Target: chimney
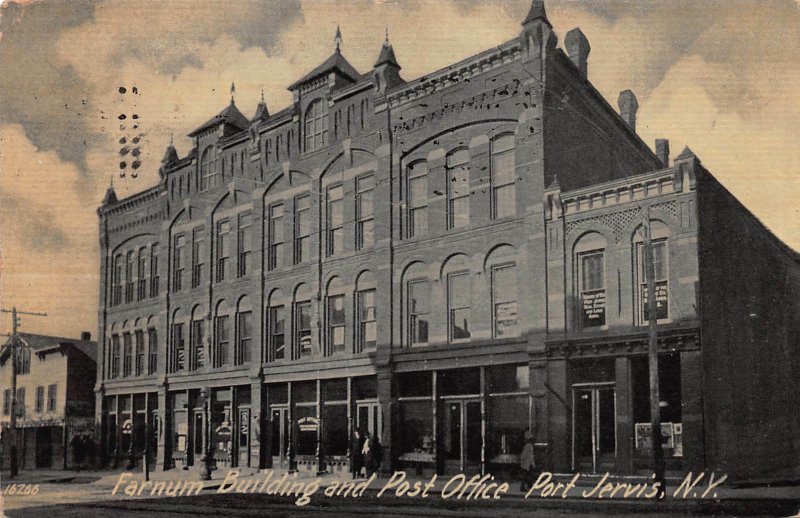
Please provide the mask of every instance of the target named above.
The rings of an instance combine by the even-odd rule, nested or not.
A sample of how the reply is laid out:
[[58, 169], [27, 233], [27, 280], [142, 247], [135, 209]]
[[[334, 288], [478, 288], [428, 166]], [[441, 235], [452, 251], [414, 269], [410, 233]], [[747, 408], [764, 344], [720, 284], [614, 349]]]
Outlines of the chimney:
[[574, 28], [567, 33], [565, 39], [565, 45], [569, 57], [578, 69], [582, 78], [586, 79], [588, 75], [588, 58], [591, 48], [588, 40], [580, 28]]
[[635, 95], [631, 90], [626, 90], [619, 93], [618, 103], [621, 117], [634, 132], [636, 129], [636, 116], [639, 105]]
[[81, 340], [84, 341], [90, 341], [91, 339], [91, 332], [86, 331], [82, 331], [84, 332], [81, 332]]
[[670, 155], [669, 140], [667, 139], [656, 139], [655, 144], [656, 154], [658, 158], [665, 167], [669, 167], [669, 153]]

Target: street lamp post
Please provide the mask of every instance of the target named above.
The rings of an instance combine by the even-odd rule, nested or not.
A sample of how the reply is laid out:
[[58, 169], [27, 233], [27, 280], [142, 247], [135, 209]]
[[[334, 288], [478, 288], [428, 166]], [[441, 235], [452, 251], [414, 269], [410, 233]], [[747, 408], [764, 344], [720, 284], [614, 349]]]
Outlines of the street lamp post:
[[213, 445], [211, 439], [211, 400], [208, 388], [202, 388], [200, 394], [200, 398], [203, 403], [204, 419], [205, 444], [204, 453], [202, 459], [202, 465], [201, 476], [202, 480], [211, 480], [211, 474], [214, 460], [213, 459], [214, 454], [213, 449]]

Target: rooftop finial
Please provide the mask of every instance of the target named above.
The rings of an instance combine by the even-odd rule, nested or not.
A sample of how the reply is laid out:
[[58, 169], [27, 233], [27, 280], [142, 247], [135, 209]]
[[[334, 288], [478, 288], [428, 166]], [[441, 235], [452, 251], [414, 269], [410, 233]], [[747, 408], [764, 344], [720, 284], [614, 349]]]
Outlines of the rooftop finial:
[[543, 20], [549, 24], [546, 14], [544, 0], [532, 0], [531, 6], [527, 15], [521, 25], [525, 25], [535, 20], [539, 19]]
[[114, 176], [112, 173], [110, 176], [110, 184], [109, 188], [113, 190], [114, 186]]
[[340, 52], [340, 49], [342, 41], [342, 36], [341, 32], [340, 27], [338, 24], [335, 35], [336, 52]]
[[389, 33], [388, 24], [385, 29], [385, 42], [388, 46], [389, 42]]
[[264, 90], [262, 87], [261, 92], [261, 101], [262, 103], [266, 101], [265, 100]]
[[236, 83], [232, 82], [230, 90], [231, 98], [231, 103], [234, 103], [235, 91], [235, 84]]
[[171, 131], [170, 134], [170, 146], [173, 146], [174, 144], [174, 132]]

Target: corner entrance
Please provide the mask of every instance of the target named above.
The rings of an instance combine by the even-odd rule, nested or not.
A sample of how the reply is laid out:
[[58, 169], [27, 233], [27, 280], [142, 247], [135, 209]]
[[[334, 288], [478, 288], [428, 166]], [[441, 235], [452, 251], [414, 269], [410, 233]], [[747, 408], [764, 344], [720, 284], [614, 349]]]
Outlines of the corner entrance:
[[613, 470], [615, 465], [616, 451], [616, 395], [614, 383], [600, 383], [596, 384], [573, 384], [573, 406], [572, 469], [577, 472], [588, 471], [595, 473]]

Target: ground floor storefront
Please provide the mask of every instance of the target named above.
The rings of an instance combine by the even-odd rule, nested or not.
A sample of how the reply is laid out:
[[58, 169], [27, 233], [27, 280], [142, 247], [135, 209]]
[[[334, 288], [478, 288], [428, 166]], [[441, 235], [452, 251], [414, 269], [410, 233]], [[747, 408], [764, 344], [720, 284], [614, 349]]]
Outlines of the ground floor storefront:
[[[540, 468], [560, 472], [632, 474], [650, 469], [650, 433], [649, 372], [643, 343], [609, 347], [581, 348], [554, 347], [527, 362], [490, 363], [465, 367], [418, 369], [417, 365], [399, 364], [371, 375], [349, 376], [327, 372], [325, 378], [210, 386], [198, 381], [193, 388], [104, 396], [100, 418], [106, 456], [110, 463], [137, 463], [146, 453], [158, 469], [198, 467], [209, 454], [217, 466], [284, 469], [319, 472], [347, 472], [355, 430], [377, 438], [381, 447], [381, 470], [404, 469], [418, 474], [487, 473], [515, 477], [527, 431], [531, 431]], [[699, 352], [694, 342], [684, 341], [679, 344], [665, 343], [659, 356], [661, 422], [668, 470], [680, 471], [704, 467]]]
[[10, 468], [11, 460], [12, 443], [16, 441], [17, 463], [18, 469], [73, 469], [88, 468], [95, 465], [96, 446], [94, 440], [94, 420], [90, 417], [68, 417], [65, 425], [64, 419], [41, 422], [25, 421], [17, 425], [16, 440], [12, 441], [12, 436], [7, 423], [3, 423], [0, 433], [0, 469]]

